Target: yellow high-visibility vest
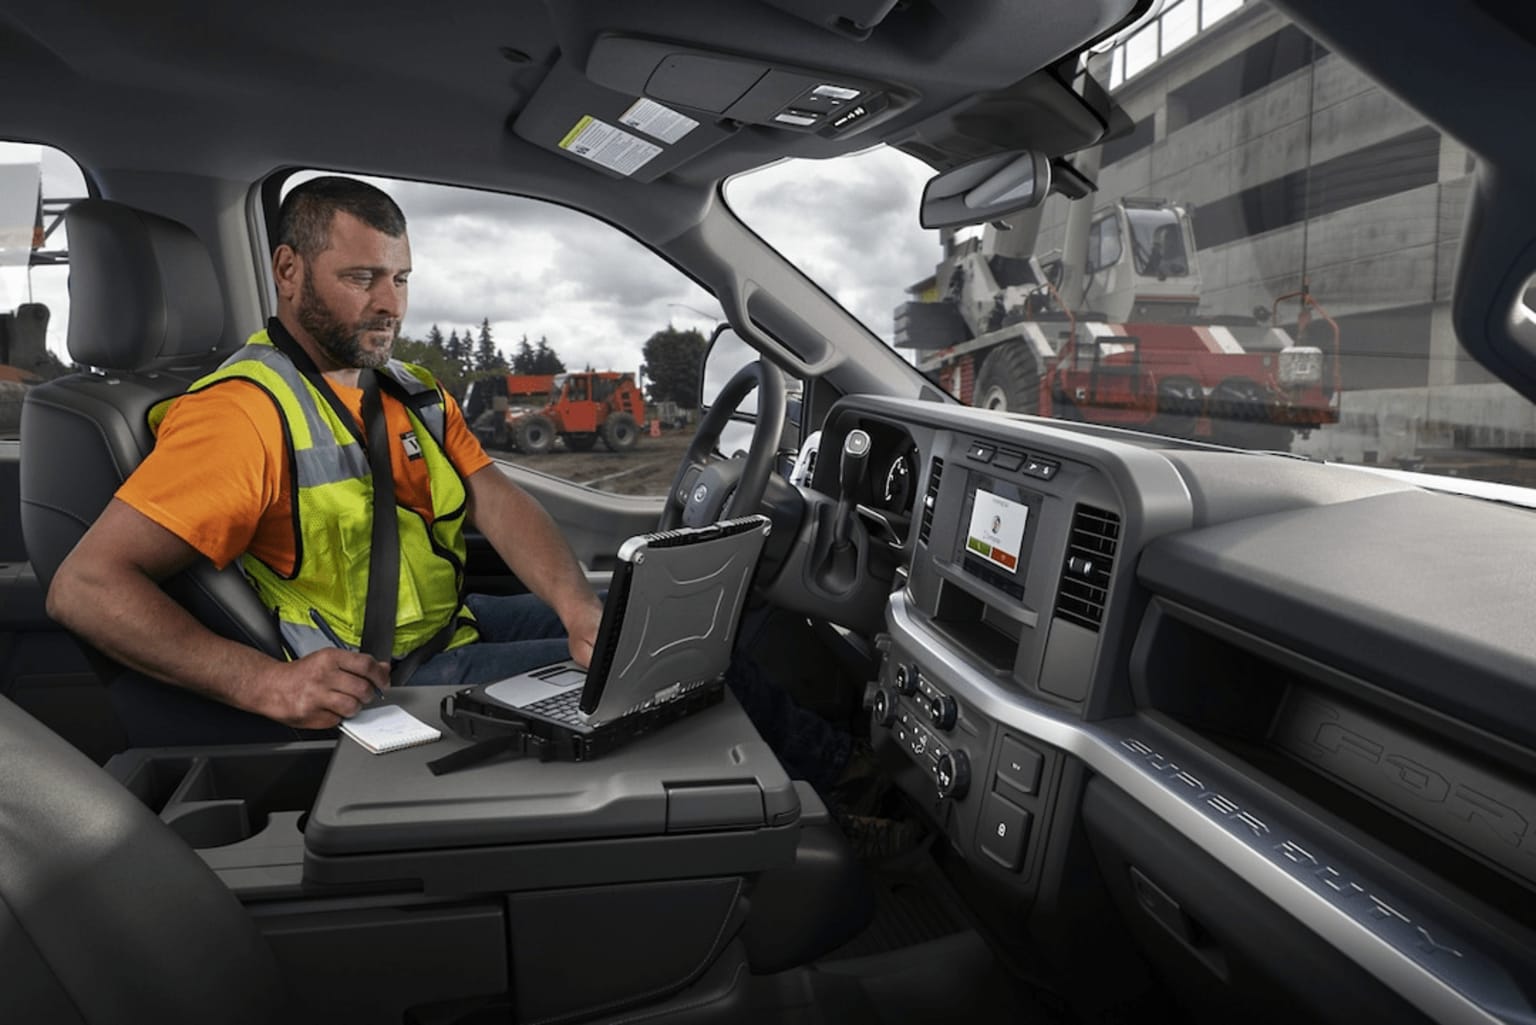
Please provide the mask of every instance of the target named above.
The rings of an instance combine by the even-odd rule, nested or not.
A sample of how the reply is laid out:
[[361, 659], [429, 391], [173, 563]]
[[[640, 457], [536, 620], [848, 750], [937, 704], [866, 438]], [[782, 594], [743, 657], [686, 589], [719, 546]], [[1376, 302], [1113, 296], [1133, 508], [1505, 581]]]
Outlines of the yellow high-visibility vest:
[[[292, 574], [283, 575], [248, 552], [240, 558], [241, 567], [267, 608], [275, 613], [283, 638], [296, 658], [333, 644], [315, 620], [317, 614], [344, 644], [357, 647], [364, 625], [372, 532], [373, 481], [367, 454], [341, 417], [263, 330], [255, 334], [215, 371], [191, 385], [189, 394], [234, 378], [249, 381], [268, 393], [282, 417], [294, 475], [295, 558]], [[408, 396], [422, 398], [405, 405], [429, 475], [432, 522], [396, 502], [400, 551], [400, 570], [393, 655], [402, 658], [457, 621], [449, 648], [478, 639], [473, 616], [461, 599], [466, 549], [463, 533], [467, 496], [464, 483], [443, 448], [445, 401], [430, 371], [393, 359], [382, 369]], [[170, 404], [166, 401], [150, 412], [150, 426], [156, 431]]]

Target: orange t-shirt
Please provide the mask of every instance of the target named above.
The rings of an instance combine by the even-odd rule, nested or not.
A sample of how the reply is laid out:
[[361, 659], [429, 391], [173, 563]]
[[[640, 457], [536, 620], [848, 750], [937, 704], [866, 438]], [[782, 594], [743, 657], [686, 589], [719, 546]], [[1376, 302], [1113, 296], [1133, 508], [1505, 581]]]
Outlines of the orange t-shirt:
[[[258, 385], [233, 378], [177, 399], [162, 421], [155, 448], [117, 492], [115, 496], [182, 539], [222, 568], [247, 550], [281, 575], [292, 575], [295, 555], [293, 480], [281, 416], [274, 402]], [[386, 391], [382, 402], [393, 441], [390, 445], [397, 503], [432, 519], [428, 472], [424, 458], [409, 456], [399, 439], [413, 428], [404, 407]], [[492, 462], [468, 428], [456, 402], [446, 398], [444, 450], [464, 480]], [[360, 409], [363, 390], [327, 381], [363, 431]]]

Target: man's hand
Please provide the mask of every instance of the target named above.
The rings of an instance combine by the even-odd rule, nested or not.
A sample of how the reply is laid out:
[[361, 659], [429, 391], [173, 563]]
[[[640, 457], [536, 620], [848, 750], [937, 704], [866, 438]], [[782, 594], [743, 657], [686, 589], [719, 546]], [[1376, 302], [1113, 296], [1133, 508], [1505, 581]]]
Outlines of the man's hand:
[[569, 638], [569, 648], [572, 658], [584, 668], [589, 666], [593, 655], [597, 633], [601, 621], [603, 608], [594, 595], [591, 600], [580, 603], [570, 613], [562, 615], [562, 621], [566, 628]]
[[327, 729], [354, 715], [375, 697], [376, 691], [389, 687], [389, 666], [365, 654], [328, 647], [292, 662], [275, 662], [256, 684], [251, 699], [251, 711], [291, 726], [308, 729]]

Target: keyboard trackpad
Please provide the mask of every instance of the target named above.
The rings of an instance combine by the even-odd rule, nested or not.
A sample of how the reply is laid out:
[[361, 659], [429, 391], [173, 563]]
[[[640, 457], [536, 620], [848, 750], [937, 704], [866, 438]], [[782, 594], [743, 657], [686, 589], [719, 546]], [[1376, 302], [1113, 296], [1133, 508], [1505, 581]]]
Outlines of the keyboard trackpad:
[[587, 672], [572, 661], [551, 665], [488, 685], [486, 689], [486, 695], [511, 707], [523, 707], [535, 701], [543, 700], [563, 691], [584, 686]]

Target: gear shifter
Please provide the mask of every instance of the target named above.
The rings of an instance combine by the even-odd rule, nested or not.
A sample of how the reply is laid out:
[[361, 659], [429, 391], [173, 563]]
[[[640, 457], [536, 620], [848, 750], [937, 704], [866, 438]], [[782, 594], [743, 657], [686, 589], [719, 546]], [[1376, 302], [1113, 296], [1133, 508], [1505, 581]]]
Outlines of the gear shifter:
[[839, 466], [839, 498], [833, 518], [832, 531], [832, 546], [839, 549], [849, 544], [854, 505], [858, 494], [862, 488], [866, 474], [871, 441], [869, 435], [862, 429], [855, 428], [847, 434], [842, 447]]

